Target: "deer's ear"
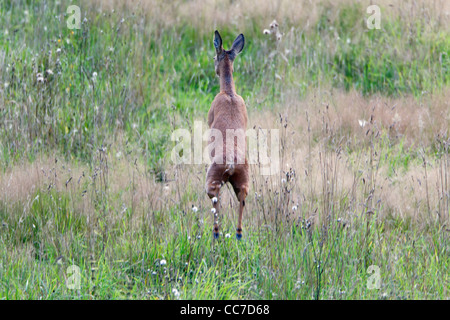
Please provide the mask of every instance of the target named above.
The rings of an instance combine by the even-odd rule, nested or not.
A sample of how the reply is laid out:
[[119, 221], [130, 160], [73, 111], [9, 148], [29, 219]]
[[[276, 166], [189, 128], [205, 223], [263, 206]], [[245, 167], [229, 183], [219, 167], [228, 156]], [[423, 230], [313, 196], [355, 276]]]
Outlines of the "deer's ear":
[[216, 29], [214, 37], [214, 44], [216, 51], [217, 54], [219, 54], [221, 53], [223, 49], [222, 44], [222, 39], [218, 31]]
[[234, 59], [238, 53], [239, 54], [242, 51], [244, 46], [245, 40], [243, 34], [240, 34], [235, 40], [233, 43], [232, 47], [230, 50], [230, 51], [232, 54], [232, 59]]

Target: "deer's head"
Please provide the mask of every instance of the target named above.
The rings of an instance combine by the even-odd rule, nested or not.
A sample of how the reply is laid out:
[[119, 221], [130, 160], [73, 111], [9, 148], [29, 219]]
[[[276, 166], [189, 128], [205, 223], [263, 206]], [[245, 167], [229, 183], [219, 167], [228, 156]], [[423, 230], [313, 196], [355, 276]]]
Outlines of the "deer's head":
[[216, 29], [214, 37], [214, 44], [216, 51], [216, 55], [214, 58], [215, 70], [216, 74], [220, 77], [222, 72], [226, 72], [229, 70], [232, 74], [233, 70], [233, 62], [236, 57], [242, 50], [244, 46], [244, 42], [245, 42], [243, 34], [240, 34], [234, 41], [232, 46], [230, 50], [225, 50], [222, 45], [222, 39], [218, 31]]

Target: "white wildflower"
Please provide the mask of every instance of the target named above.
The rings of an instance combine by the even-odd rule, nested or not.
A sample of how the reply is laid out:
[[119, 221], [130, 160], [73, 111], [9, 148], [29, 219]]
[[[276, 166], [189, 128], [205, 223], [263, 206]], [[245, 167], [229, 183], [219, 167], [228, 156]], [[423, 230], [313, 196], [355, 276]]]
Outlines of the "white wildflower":
[[199, 209], [195, 206], [194, 207], [193, 205], [192, 210], [195, 214], [198, 210]]
[[171, 290], [173, 291], [172, 292], [176, 298], [179, 298], [180, 294], [180, 292], [175, 288]]
[[160, 260], [160, 265], [166, 265], [167, 263], [165, 259], [161, 259], [163, 260]]
[[264, 34], [268, 34], [272, 35], [272, 39], [278, 41], [280, 41], [282, 37], [282, 34], [279, 32], [278, 27], [279, 26], [276, 20], [273, 20], [271, 24], [269, 25], [270, 29], [264, 29], [263, 32]]
[[231, 234], [230, 236], [230, 233], [226, 233], [228, 234], [225, 234], [225, 238], [230, 238]]

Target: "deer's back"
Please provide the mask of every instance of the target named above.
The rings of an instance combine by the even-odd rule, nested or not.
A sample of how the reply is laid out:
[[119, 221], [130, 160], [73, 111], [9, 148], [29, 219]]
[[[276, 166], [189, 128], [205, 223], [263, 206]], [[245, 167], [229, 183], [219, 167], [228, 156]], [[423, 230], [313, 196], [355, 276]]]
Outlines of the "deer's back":
[[215, 98], [212, 104], [214, 112], [214, 119], [211, 127], [222, 131], [223, 134], [225, 134], [227, 129], [243, 129], [245, 132], [247, 125], [247, 113], [245, 103], [242, 97], [236, 94], [231, 96], [227, 94], [223, 93], [219, 93]]
[[[222, 158], [223, 163], [244, 163], [246, 150], [246, 143], [245, 134], [247, 123], [247, 116], [246, 107], [244, 101], [240, 96], [236, 94], [232, 96], [223, 93], [219, 93], [215, 98], [212, 104], [212, 108], [214, 113], [214, 119], [211, 125], [211, 129], [216, 129], [221, 131], [223, 139], [222, 143], [223, 149], [222, 157], [216, 153], [214, 157]], [[232, 145], [227, 145], [226, 136], [229, 129], [234, 130], [238, 136], [239, 142], [234, 139]]]

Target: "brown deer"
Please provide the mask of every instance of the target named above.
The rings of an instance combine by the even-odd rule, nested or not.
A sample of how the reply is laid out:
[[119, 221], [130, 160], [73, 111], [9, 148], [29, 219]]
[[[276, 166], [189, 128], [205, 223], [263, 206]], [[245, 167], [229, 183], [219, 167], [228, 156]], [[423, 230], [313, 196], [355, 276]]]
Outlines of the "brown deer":
[[210, 130], [209, 144], [213, 143], [213, 153], [210, 153], [211, 164], [207, 172], [206, 181], [206, 191], [213, 203], [214, 225], [214, 238], [219, 238], [218, 209], [218, 201], [220, 189], [226, 182], [230, 182], [239, 202], [239, 214], [236, 235], [237, 239], [242, 239], [242, 217], [249, 185], [248, 162], [246, 156], [246, 143], [245, 132], [247, 125], [247, 113], [244, 99], [236, 93], [232, 74], [234, 60], [244, 47], [244, 37], [241, 33], [235, 40], [230, 50], [224, 50], [219, 32], [215, 30], [214, 45], [216, 50], [215, 63], [215, 71], [220, 79], [220, 92], [215, 97], [208, 114], [208, 124]]

